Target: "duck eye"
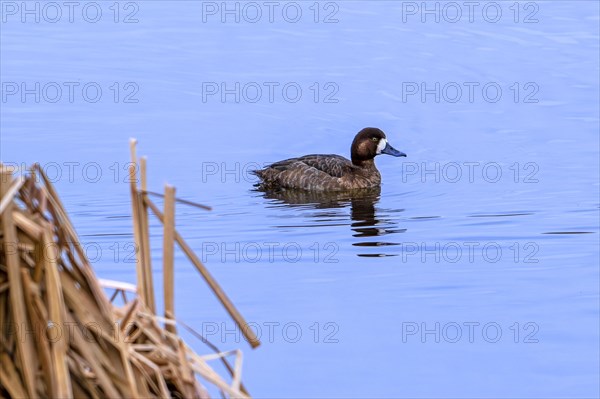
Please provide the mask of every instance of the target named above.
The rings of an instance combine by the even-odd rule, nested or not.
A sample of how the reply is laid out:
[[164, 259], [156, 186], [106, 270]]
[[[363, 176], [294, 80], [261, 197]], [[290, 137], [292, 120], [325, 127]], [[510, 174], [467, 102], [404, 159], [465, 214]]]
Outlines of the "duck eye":
[[372, 137], [372, 141], [377, 142], [378, 140], [378, 138], [376, 137]]

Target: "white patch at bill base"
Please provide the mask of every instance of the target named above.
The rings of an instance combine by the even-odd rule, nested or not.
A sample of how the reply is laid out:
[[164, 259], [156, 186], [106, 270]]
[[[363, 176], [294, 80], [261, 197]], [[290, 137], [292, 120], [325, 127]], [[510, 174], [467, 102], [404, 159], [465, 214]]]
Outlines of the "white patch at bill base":
[[381, 138], [379, 142], [377, 147], [376, 154], [381, 154], [383, 150], [386, 146], [387, 145], [387, 141], [385, 138]]

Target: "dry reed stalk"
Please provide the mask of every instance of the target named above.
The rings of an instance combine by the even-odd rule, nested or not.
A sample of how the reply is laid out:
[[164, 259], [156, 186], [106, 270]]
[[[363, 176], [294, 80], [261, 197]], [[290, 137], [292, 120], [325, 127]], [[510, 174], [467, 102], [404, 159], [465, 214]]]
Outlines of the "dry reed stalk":
[[147, 303], [147, 290], [145, 284], [146, 280], [144, 266], [144, 254], [142, 248], [142, 244], [140, 220], [140, 208], [139, 193], [137, 189], [136, 158], [136, 139], [130, 139], [131, 162], [129, 165], [129, 178], [131, 195], [132, 211], [132, 216], [134, 235], [136, 262], [136, 266], [138, 290], [138, 295], [143, 303]]
[[[174, 242], [175, 220], [175, 188], [166, 184], [165, 189], [164, 216], [163, 225], [164, 225], [163, 242], [163, 268], [164, 290], [165, 318], [170, 319], [175, 319], [174, 300]], [[171, 324], [166, 324], [167, 331], [174, 333], [176, 332], [175, 326]]]
[[15, 369], [13, 361], [7, 353], [0, 353], [0, 380], [5, 387], [10, 396], [16, 398], [24, 398], [28, 397], [24, 387], [21, 385], [20, 381], [21, 379], [16, 369]]
[[[4, 246], [8, 279], [9, 283], [10, 302], [13, 307], [12, 311], [13, 321], [18, 328], [25, 328], [30, 331], [30, 326], [23, 300], [23, 288], [20, 273], [20, 263], [19, 256], [16, 250], [17, 236], [16, 228], [13, 222], [13, 211], [14, 205], [11, 200], [17, 192], [13, 192], [9, 203], [2, 214], [2, 225]], [[37, 398], [37, 393], [35, 387], [35, 382], [34, 365], [36, 364], [33, 349], [30, 341], [26, 340], [17, 339], [17, 356], [19, 360], [18, 366], [22, 371], [28, 396], [32, 398]], [[1, 195], [3, 199], [11, 193], [6, 184], [11, 180], [12, 174], [9, 170], [3, 169], [0, 178], [3, 182]]]
[[[60, 326], [64, 325], [65, 318], [64, 313], [65, 305], [58, 273], [58, 266], [56, 261], [58, 254], [53, 244], [52, 237], [52, 227], [46, 222], [46, 227], [42, 235], [42, 243], [46, 249], [53, 252], [45, 260], [47, 263], [44, 268], [45, 269], [48, 315], [49, 319]], [[52, 363], [52, 368], [56, 377], [53, 393], [55, 397], [64, 398], [71, 398], [72, 391], [70, 377], [66, 357], [67, 346], [65, 340], [58, 340], [50, 344], [50, 351]]]
[[[47, 312], [41, 300], [36, 295], [36, 287], [32, 281], [30, 276], [26, 269], [21, 268], [21, 274], [24, 292], [24, 301], [27, 311], [33, 325], [43, 325], [44, 321], [48, 319]], [[50, 342], [47, 335], [40, 334], [39, 339], [35, 340], [38, 355], [42, 369], [48, 371], [43, 376], [45, 384], [54, 397], [58, 397], [58, 389], [57, 373], [53, 366], [53, 361], [51, 353]]]
[[[187, 200], [179, 198], [175, 198], [175, 202], [187, 205], [201, 209], [209, 211], [213, 210], [212, 209], [212, 207], [201, 204]], [[151, 195], [156, 196], [162, 198], [166, 197], [165, 196], [164, 194], [158, 193], [155, 192], [142, 189], [142, 193]]]
[[[2, 199], [0, 202], [0, 214], [4, 212], [4, 211], [12, 201], [14, 197], [26, 180], [22, 177], [20, 177], [9, 187], [8, 187], [7, 191], [2, 193]], [[11, 177], [12, 173], [7, 170], [2, 172], [2, 179], [8, 179]], [[5, 186], [1, 187], [4, 188]]]
[[[65, 251], [74, 267], [73, 271], [81, 276], [81, 284], [86, 284], [95, 300], [102, 315], [107, 318], [111, 317], [110, 305], [105, 299], [104, 293], [98, 284], [87, 284], [88, 281], [95, 281], [95, 276], [91, 268], [89, 261], [86, 256], [81, 245], [71, 245], [74, 243], [79, 243], [78, 236], [66, 211], [54, 187], [39, 164], [35, 164], [33, 168], [39, 174], [42, 179], [44, 184], [40, 189], [45, 192], [48, 203], [48, 210], [52, 213], [54, 220], [55, 228], [58, 234], [64, 235], [79, 258], [79, 262], [75, 257], [72, 250]], [[35, 177], [33, 181], [35, 184]]]
[[[144, 201], [140, 198], [141, 209], [140, 218], [140, 224], [142, 239], [142, 247], [144, 262], [144, 271], [147, 303], [148, 307], [154, 312], [156, 312], [156, 308], [154, 294], [154, 287], [151, 262], [151, 253], [149, 235], [148, 208]], [[143, 192], [147, 189], [147, 161], [146, 157], [141, 157], [140, 162], [140, 168], [141, 192], [138, 196], [144, 196]]]
[[[1, 167], [0, 208], [0, 320], [11, 320], [0, 325], [0, 397], [92, 397], [179, 397], [208, 398], [207, 390], [199, 383], [198, 378], [213, 385], [230, 397], [249, 398], [241, 382], [241, 353], [236, 352], [236, 363], [233, 369], [225, 359], [230, 352], [201, 357], [190, 349], [176, 333], [172, 287], [166, 319], [158, 318], [153, 307], [153, 296], [150, 261], [147, 209], [151, 203], [146, 197], [145, 159], [142, 159], [142, 191], [138, 190], [134, 178], [131, 187], [135, 237], [139, 240], [138, 287], [124, 283], [97, 280], [79, 241], [75, 230], [53, 185], [37, 164], [32, 167], [28, 176], [12, 179], [12, 172]], [[171, 244], [164, 257], [167, 274], [174, 275], [174, 243], [175, 239], [194, 263], [195, 255], [175, 230], [174, 219], [175, 188], [167, 192], [164, 217], [157, 209], [152, 211], [165, 223], [165, 242]], [[198, 268], [228, 310], [240, 326], [243, 319], [202, 265]], [[219, 357], [231, 372], [233, 381], [229, 384], [205, 362]], [[124, 307], [118, 307], [109, 301], [102, 284], [115, 291], [111, 298], [123, 297]], [[132, 292], [137, 295], [129, 302], [125, 292]], [[131, 165], [129, 177], [134, 177], [135, 165]], [[132, 158], [135, 159], [135, 148], [132, 142]]]
[[[185, 241], [181, 235], [175, 229], [174, 236], [176, 241], [192, 263], [197, 269], [233, 319], [240, 328], [246, 339], [254, 349], [260, 345], [260, 341], [251, 329], [247, 328], [247, 323], [220, 286], [208, 271], [197, 256]], [[153, 202], [146, 198], [148, 206], [159, 220], [164, 224], [164, 216]]]

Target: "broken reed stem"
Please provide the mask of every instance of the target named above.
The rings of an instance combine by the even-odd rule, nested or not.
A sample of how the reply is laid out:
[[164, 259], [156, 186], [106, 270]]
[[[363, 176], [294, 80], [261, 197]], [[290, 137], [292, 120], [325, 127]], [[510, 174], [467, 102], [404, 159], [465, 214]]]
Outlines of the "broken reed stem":
[[[164, 286], [165, 319], [175, 319], [174, 302], [174, 242], [175, 220], [175, 187], [166, 184], [165, 189], [164, 216], [163, 225], [164, 225], [163, 242], [163, 262]], [[168, 324], [164, 327], [172, 333], [176, 333], [176, 328], [174, 324]]]
[[[24, 177], [20, 176], [17, 180], [13, 182], [10, 186], [7, 191], [2, 193], [2, 197], [0, 203], [0, 216], [12, 201], [14, 197], [18, 192], [25, 181]], [[7, 178], [11, 178], [12, 173], [8, 172], [7, 171], [6, 176], [3, 171], [2, 175], [2, 179]], [[8, 180], [2, 184], [5, 184], [8, 188]]]
[[[43, 187], [47, 194], [46, 199], [51, 205], [59, 219], [55, 221], [64, 231], [67, 236], [72, 242], [79, 243], [78, 236], [73, 225], [57, 192], [40, 165], [36, 163], [31, 169], [36, 170], [42, 178], [43, 182]], [[82, 263], [80, 271], [86, 278], [94, 279], [95, 277], [91, 269], [90, 263], [84, 250], [82, 245], [73, 245], [74, 249]], [[111, 313], [108, 302], [100, 300], [98, 304], [101, 313], [107, 317], [110, 317]], [[96, 299], [103, 297], [103, 291], [95, 284], [88, 286]]]
[[145, 276], [143, 262], [144, 261], [140, 235], [139, 216], [140, 209], [139, 208], [139, 196], [135, 184], [135, 164], [130, 164], [129, 169], [131, 185], [132, 218], [134, 234], [136, 261], [136, 267], [138, 290], [138, 295], [142, 303], [147, 304], [146, 297]]
[[[182, 321], [178, 319], [176, 323], [180, 325], [187, 331], [209, 347], [216, 353], [220, 353], [221, 352], [218, 347], [213, 344], [206, 338], [191, 327]], [[225, 357], [221, 357], [221, 361], [229, 373], [233, 377], [234, 375], [234, 370]], [[242, 393], [248, 396], [250, 395], [241, 381], [239, 388]]]
[[[210, 211], [212, 210], [212, 207], [204, 205], [198, 203], [183, 199], [179, 198], [175, 198], [176, 202], [188, 205], [202, 209]], [[144, 194], [148, 194], [159, 197], [164, 198], [164, 195], [162, 194], [146, 190], [142, 188], [142, 193]]]
[[138, 294], [141, 300], [146, 306], [150, 307], [153, 301], [153, 292], [149, 292], [148, 282], [150, 278], [147, 274], [151, 274], [151, 270], [147, 270], [147, 261], [145, 256], [148, 251], [145, 244], [144, 237], [144, 226], [142, 213], [143, 211], [143, 201], [137, 187], [137, 169], [136, 146], [137, 140], [130, 138], [130, 144], [131, 162], [129, 166], [129, 174], [132, 204], [132, 213], [134, 236], [136, 251], [136, 267], [138, 287]]
[[[0, 163], [0, 202], [9, 197], [0, 220], [0, 321], [10, 322], [0, 332], [0, 397], [93, 397], [128, 397], [132, 398], [173, 397], [208, 398], [208, 394], [194, 374], [213, 384], [232, 397], [245, 398], [248, 394], [242, 390], [240, 367], [234, 367], [232, 384], [217, 374], [206, 362], [214, 358], [197, 356], [177, 335], [158, 324], [156, 314], [141, 299], [149, 290], [140, 291], [136, 286], [115, 282], [109, 282], [118, 292], [133, 291], [139, 295], [121, 308], [111, 304], [94, 273], [64, 206], [43, 170], [36, 164], [15, 193], [11, 194], [18, 182], [13, 180], [11, 171], [4, 172]], [[143, 249], [148, 249], [148, 237], [140, 234], [144, 197], [133, 184], [136, 235], [142, 241], [139, 256], [144, 257]], [[166, 221], [165, 229], [171, 228], [171, 248], [174, 248], [174, 188], [166, 209], [164, 214], [173, 216], [172, 222]], [[129, 175], [135, 183], [135, 166], [132, 162]], [[149, 281], [142, 278], [138, 283], [141, 287]], [[164, 323], [176, 324], [174, 320], [165, 318]], [[145, 312], [154, 316], [152, 320], [144, 316]], [[147, 267], [149, 262], [140, 262], [141, 267]], [[230, 352], [218, 356], [224, 359]]]
[[141, 186], [141, 190], [146, 192], [147, 188], [147, 156], [146, 158], [145, 156], [140, 158], [140, 168]]
[[[174, 234], [175, 240], [191, 262], [192, 262], [233, 319], [241, 330], [246, 339], [254, 349], [260, 345], [260, 341], [251, 328], [249, 328], [243, 317], [238, 311], [222, 289], [203, 264], [179, 233], [175, 229]], [[161, 222], [164, 223], [164, 217], [156, 205], [146, 197], [144, 200], [152, 211]]]
[[[143, 245], [142, 246], [144, 262], [144, 271], [146, 292], [147, 306], [155, 313], [156, 311], [153, 280], [150, 244], [149, 235], [148, 208], [142, 199], [139, 204], [141, 209], [140, 216], [141, 216], [140, 220], [142, 240]], [[145, 156], [140, 159], [140, 167], [141, 189], [146, 191], [147, 185], [147, 161]], [[139, 196], [144, 196], [140, 192]]]
[[[6, 213], [1, 218], [6, 258], [6, 265], [9, 283], [9, 290], [10, 300], [13, 307], [12, 315], [15, 325], [30, 331], [30, 326], [23, 300], [23, 287], [21, 277], [19, 256], [16, 248], [17, 240], [17, 232], [16, 227], [13, 222], [13, 210], [14, 204], [11, 202], [6, 208]], [[35, 364], [34, 352], [31, 340], [25, 340], [17, 339], [17, 354], [24, 377], [25, 387], [30, 398], [37, 398], [37, 392], [35, 386]], [[12, 172], [6, 169], [2, 169], [0, 178], [3, 183], [1, 189], [0, 196], [4, 197], [10, 186], [7, 182], [12, 182]]]
[[[48, 316], [50, 321], [60, 327], [64, 325], [65, 318], [64, 313], [65, 306], [59, 274], [57, 261], [58, 257], [58, 252], [53, 244], [52, 235], [52, 228], [50, 224], [46, 224], [46, 228], [42, 234], [42, 240], [45, 250], [51, 252], [50, 256], [43, 256], [46, 281]], [[53, 369], [56, 374], [56, 380], [53, 385], [55, 389], [55, 397], [62, 398], [72, 398], [72, 389], [66, 354], [67, 350], [66, 340], [65, 339], [53, 340], [50, 344], [50, 352], [53, 364]]]

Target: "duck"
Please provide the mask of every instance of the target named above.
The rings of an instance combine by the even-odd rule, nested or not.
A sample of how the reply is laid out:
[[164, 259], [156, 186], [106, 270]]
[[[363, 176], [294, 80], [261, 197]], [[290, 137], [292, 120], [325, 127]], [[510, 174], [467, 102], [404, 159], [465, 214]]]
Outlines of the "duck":
[[380, 128], [368, 127], [358, 132], [351, 143], [351, 160], [342, 156], [333, 154], [313, 154], [284, 160], [273, 163], [262, 169], [251, 171], [261, 180], [257, 185], [261, 191], [271, 190], [290, 189], [325, 192], [330, 191], [350, 191], [360, 189], [367, 189], [381, 186], [381, 176], [374, 162], [374, 158], [382, 153], [396, 157], [406, 157], [405, 153], [397, 150], [388, 143], [386, 135]]

